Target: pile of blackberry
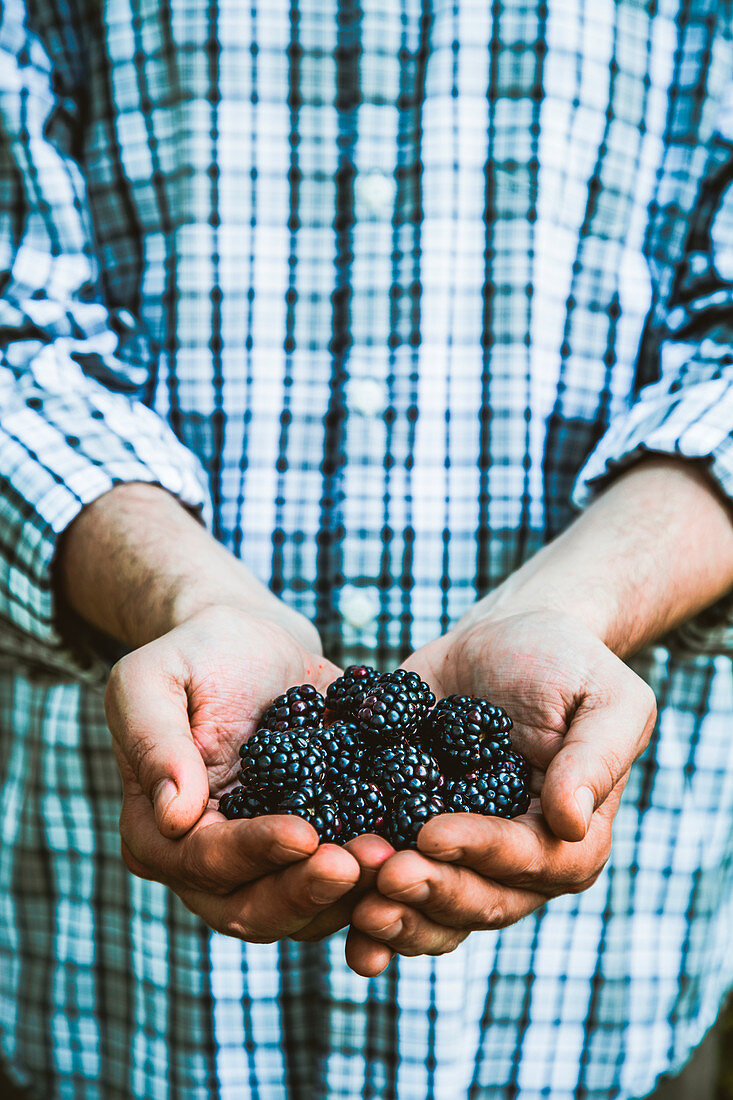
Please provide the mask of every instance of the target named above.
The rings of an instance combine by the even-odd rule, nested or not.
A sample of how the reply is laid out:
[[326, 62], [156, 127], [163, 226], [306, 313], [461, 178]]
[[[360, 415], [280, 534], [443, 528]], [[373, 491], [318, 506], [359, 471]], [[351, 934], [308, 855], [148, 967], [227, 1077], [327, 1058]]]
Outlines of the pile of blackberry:
[[438, 701], [417, 673], [401, 669], [383, 674], [368, 666], [352, 665], [328, 687], [325, 698], [311, 685], [294, 686], [272, 702], [261, 717], [257, 731], [240, 747], [240, 785], [220, 798], [219, 809], [228, 819], [248, 818], [269, 814], [296, 814], [313, 824], [322, 842], [344, 843], [365, 832], [376, 833], [387, 838], [396, 849], [415, 847], [419, 829], [432, 817], [442, 813], [465, 812], [513, 818], [526, 811], [530, 803], [528, 762], [510, 744], [511, 719], [502, 708], [472, 696], [452, 695]]

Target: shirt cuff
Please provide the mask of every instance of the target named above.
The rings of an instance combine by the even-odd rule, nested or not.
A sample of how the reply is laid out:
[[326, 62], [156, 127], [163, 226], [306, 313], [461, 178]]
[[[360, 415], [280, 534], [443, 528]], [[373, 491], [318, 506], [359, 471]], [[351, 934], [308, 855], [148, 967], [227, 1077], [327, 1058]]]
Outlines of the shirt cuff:
[[[685, 390], [662, 382], [646, 388], [642, 398], [625, 414], [615, 419], [581, 469], [572, 492], [573, 503], [584, 508], [615, 477], [645, 456], [655, 454], [700, 462], [726, 499], [733, 504], [733, 439], [731, 419], [731, 383], [729, 379], [719, 378], [699, 382]], [[679, 655], [722, 654], [733, 656], [733, 592], [672, 631], [660, 642]]]
[[90, 404], [88, 396], [39, 395], [14, 408], [3, 420], [3, 491], [0, 495], [0, 539], [3, 544], [0, 559], [0, 663], [33, 666], [73, 678], [103, 683], [118, 652], [80, 621], [72, 636], [61, 627], [52, 579], [59, 538], [84, 507], [120, 483], [141, 482], [158, 485], [178, 498], [183, 505], [200, 514], [207, 513], [207, 488], [198, 460], [180, 443], [167, 425], [149, 408], [119, 395], [104, 393]]

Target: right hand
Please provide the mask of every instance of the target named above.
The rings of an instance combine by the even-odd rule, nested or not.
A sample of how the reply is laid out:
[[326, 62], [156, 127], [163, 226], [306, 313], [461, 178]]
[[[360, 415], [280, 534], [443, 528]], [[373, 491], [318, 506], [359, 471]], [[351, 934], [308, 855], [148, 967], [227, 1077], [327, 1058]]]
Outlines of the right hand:
[[[319, 843], [315, 830], [301, 818], [287, 815], [228, 821], [215, 809], [220, 795], [234, 784], [239, 764], [238, 748], [254, 731], [259, 716], [272, 699], [292, 685], [308, 682], [323, 690], [340, 672], [334, 665], [302, 644], [308, 636], [285, 625], [228, 608], [212, 607], [196, 613], [173, 630], [125, 656], [112, 670], [106, 693], [106, 712], [124, 788], [120, 825], [123, 858], [129, 871], [165, 883], [214, 930], [252, 942], [271, 942], [297, 932], [323, 913], [324, 936], [349, 919], [337, 902], [356, 886], [354, 900], [370, 885], [391, 848], [374, 837], [361, 837], [346, 849]], [[339, 920], [329, 923], [327, 911], [333, 906]]]

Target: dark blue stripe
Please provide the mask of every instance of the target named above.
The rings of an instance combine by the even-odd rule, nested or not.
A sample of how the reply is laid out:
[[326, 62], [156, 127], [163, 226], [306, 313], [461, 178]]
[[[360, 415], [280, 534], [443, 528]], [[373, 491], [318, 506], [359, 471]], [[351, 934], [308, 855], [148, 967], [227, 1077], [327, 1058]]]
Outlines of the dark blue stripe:
[[[446, 405], [444, 415], [444, 486], [441, 574], [439, 584], [441, 595], [440, 633], [444, 634], [450, 627], [449, 596], [451, 586], [450, 557], [451, 524], [450, 519], [451, 419], [452, 398], [453, 332], [454, 315], [456, 298], [456, 280], [453, 276], [450, 284], [448, 304], [448, 319], [449, 327], [446, 352]], [[455, 223], [459, 221], [458, 200], [459, 159], [458, 150], [458, 134], [459, 128], [458, 115], [459, 91], [458, 84], [459, 50], [458, 4], [454, 2], [452, 13], [453, 35], [452, 48], [452, 151], [453, 159], [451, 209], [451, 220]], [[447, 263], [449, 272], [456, 272], [457, 235], [453, 235]]]
[[[617, 874], [622, 880], [628, 873], [623, 866], [617, 870], [611, 861], [607, 869], [608, 883], [606, 903], [604, 909], [596, 963], [592, 977], [588, 1007], [584, 1024], [584, 1038], [579, 1061], [578, 1080], [573, 1094], [576, 1100], [584, 1100], [594, 1091], [587, 1081], [587, 1075], [592, 1062], [591, 1047], [604, 1023], [615, 1028], [619, 1047], [616, 1060], [619, 1065], [623, 1054], [623, 1041], [618, 1029], [619, 1020], [609, 1021], [602, 1018], [602, 997], [606, 976], [604, 972], [604, 957], [612, 920], [621, 916], [619, 909], [619, 897], [623, 896], [623, 888], [616, 893], [615, 887]], [[640, 792], [637, 803], [638, 821], [634, 844], [634, 853], [628, 872], [631, 882], [631, 899], [626, 913], [633, 911], [633, 895], [636, 888], [639, 866], [639, 852], [643, 838], [644, 815], [649, 806], [657, 770], [656, 759], [659, 731], [657, 722], [643, 761], [635, 766], [643, 768]], [[664, 686], [665, 694], [670, 685], [668, 681]], [[667, 701], [663, 695], [659, 705]]]
[[[412, 166], [404, 178], [406, 183], [411, 174], [413, 181], [413, 211], [410, 221], [412, 236], [412, 269], [408, 295], [410, 314], [408, 327], [411, 356], [407, 418], [407, 452], [405, 458], [406, 482], [406, 525], [403, 535], [404, 542], [399, 581], [401, 597], [399, 660], [405, 659], [412, 650], [412, 601], [414, 585], [413, 562], [415, 531], [412, 522], [412, 477], [417, 420], [419, 415], [418, 396], [422, 315], [422, 286], [421, 271], [423, 218], [423, 116], [426, 94], [427, 67], [431, 49], [431, 36], [434, 18], [432, 0], [422, 0], [417, 54], [415, 60], [414, 122], [411, 130], [400, 132], [400, 157], [412, 153]], [[401, 115], [401, 123], [409, 124], [409, 116]]]
[[288, 173], [289, 199], [288, 230], [289, 234], [288, 287], [286, 294], [286, 327], [284, 344], [285, 368], [283, 383], [283, 405], [280, 417], [280, 430], [276, 468], [278, 474], [275, 501], [275, 525], [272, 536], [272, 557], [270, 587], [277, 596], [281, 595], [285, 586], [285, 534], [284, 511], [286, 506], [285, 489], [285, 477], [288, 467], [288, 455], [289, 429], [292, 418], [290, 405], [293, 380], [293, 359], [296, 346], [296, 310], [298, 299], [297, 281], [298, 231], [301, 225], [299, 208], [302, 174], [299, 163], [300, 123], [300, 112], [303, 102], [301, 83], [301, 65], [303, 50], [300, 41], [300, 19], [299, 0], [292, 0], [290, 8], [290, 38], [287, 50], [288, 64], [288, 92], [290, 157]]
[[225, 417], [223, 403], [223, 390], [224, 384], [222, 358], [223, 345], [222, 334], [222, 288], [220, 278], [220, 233], [221, 221], [219, 205], [219, 108], [221, 93], [219, 88], [220, 72], [219, 9], [218, 0], [208, 0], [208, 31], [205, 49], [207, 60], [209, 86], [207, 92], [212, 158], [208, 167], [210, 208], [209, 223], [213, 231], [212, 272], [212, 284], [209, 294], [211, 306], [211, 332], [208, 344], [212, 359], [212, 379], [214, 406], [212, 417], [212, 445], [209, 475], [213, 517], [213, 534], [220, 542], [223, 538], [222, 521], [222, 469], [225, 427]]
[[[675, 1039], [677, 1035], [677, 1025], [682, 1015], [682, 1009], [689, 990], [690, 976], [687, 971], [687, 963], [692, 939], [696, 906], [699, 894], [699, 889], [702, 872], [703, 852], [699, 851], [699, 864], [693, 872], [688, 903], [685, 915], [685, 933], [681, 951], [677, 984], [678, 992], [668, 1014], [671, 1036], [668, 1052], [668, 1062], [673, 1062], [675, 1055]], [[703, 721], [708, 711], [711, 691], [715, 677], [715, 667], [712, 662], [702, 671], [702, 690], [695, 713], [695, 719], [686, 763], [684, 769], [684, 786], [689, 789], [695, 769], [695, 757], [700, 738]], [[672, 853], [671, 849], [666, 866], [671, 868]]]
[[[540, 121], [543, 98], [544, 60], [546, 55], [547, 25], [547, 3], [541, 2], [537, 6], [537, 31], [534, 45], [535, 69], [531, 92], [532, 106], [532, 121], [530, 125], [531, 153], [529, 164], [528, 249], [528, 267], [532, 270], [535, 254], [535, 232], [538, 214]], [[524, 472], [516, 547], [515, 569], [519, 567], [526, 558], [530, 524], [531, 493], [530, 484], [531, 453], [532, 383], [531, 338], [533, 330], [533, 304], [534, 286], [531, 280], [526, 289], [525, 390], [526, 401], [524, 413], [525, 428], [523, 466]]]
[[[649, 745], [643, 756], [634, 766], [634, 770], [640, 772], [640, 793], [638, 801], [638, 814], [633, 846], [633, 853], [628, 872], [629, 878], [627, 912], [634, 912], [639, 883], [639, 856], [644, 834], [644, 815], [649, 807], [652, 792], [655, 786], [659, 769], [657, 759], [660, 734], [658, 721], [653, 731]], [[672, 682], [668, 663], [664, 677], [656, 691], [659, 714], [666, 710]], [[625, 1052], [624, 1043], [619, 1035], [613, 1077], [613, 1081], [620, 1081], [620, 1074]], [[589, 1005], [589, 1012], [585, 1023], [586, 1029], [590, 1027], [590, 1017], [595, 1015], [595, 1007], [591, 998]], [[668, 840], [668, 858], [667, 867], [670, 868], [671, 851], [674, 841], [671, 831]], [[583, 1086], [580, 1075], [577, 1088]], [[608, 1022], [602, 1019], [599, 1023], [601, 1027]], [[664, 907], [664, 897], [660, 906], [660, 912]], [[590, 1037], [586, 1034], [586, 1041], [590, 1043]]]
[[481, 340], [482, 360], [478, 467], [479, 475], [478, 522], [476, 536], [476, 571], [473, 585], [479, 598], [487, 592], [491, 584], [491, 534], [489, 514], [489, 473], [492, 461], [491, 448], [491, 356], [494, 340], [494, 285], [493, 266], [495, 255], [493, 235], [498, 219], [494, 198], [496, 191], [494, 152], [496, 133], [496, 105], [499, 93], [500, 19], [502, 8], [502, 0], [492, 0], [491, 11], [492, 26], [489, 44], [489, 70], [487, 86], [487, 113], [486, 158], [484, 164], [484, 203], [483, 216], [484, 238], [482, 298], [482, 325]]
[[[140, 109], [146, 132], [147, 146], [153, 170], [151, 182], [158, 209], [160, 228], [164, 243], [164, 286], [161, 301], [164, 320], [164, 334], [163, 347], [168, 358], [167, 375], [169, 418], [173, 429], [180, 435], [182, 417], [178, 396], [177, 360], [178, 342], [178, 288], [177, 281], [178, 269], [175, 239], [176, 222], [171, 211], [153, 121], [156, 104], [149, 91], [145, 69], [147, 59], [143, 39], [143, 19], [140, 9], [140, 0], [131, 0], [132, 22], [135, 50], [133, 60], [138, 90]], [[178, 87], [175, 65], [176, 48], [171, 26], [172, 16], [169, 0], [159, 0], [159, 24], [164, 41], [163, 53], [168, 63], [172, 87]]]
[[342, 541], [344, 536], [343, 515], [343, 473], [346, 460], [346, 424], [345, 389], [348, 378], [348, 362], [352, 344], [351, 327], [352, 276], [355, 214], [354, 208], [355, 150], [358, 137], [358, 109], [361, 103], [360, 74], [362, 12], [357, 0], [340, 0], [337, 7], [336, 64], [336, 96], [338, 161], [335, 176], [335, 212], [333, 228], [335, 241], [334, 286], [331, 296], [332, 330], [329, 346], [331, 369], [328, 404], [324, 419], [324, 450], [321, 464], [322, 490], [319, 505], [319, 527], [316, 537], [316, 625], [323, 635], [336, 642], [340, 634], [340, 619], [333, 595], [343, 587]]

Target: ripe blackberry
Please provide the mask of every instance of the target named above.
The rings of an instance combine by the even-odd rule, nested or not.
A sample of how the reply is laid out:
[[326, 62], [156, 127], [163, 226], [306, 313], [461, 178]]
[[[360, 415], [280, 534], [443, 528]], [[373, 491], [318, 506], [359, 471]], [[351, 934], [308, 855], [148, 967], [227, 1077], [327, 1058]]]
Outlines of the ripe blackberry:
[[383, 742], [391, 742], [410, 737], [435, 703], [435, 697], [426, 683], [422, 681], [416, 672], [399, 669], [393, 672], [381, 675], [364, 699], [357, 716], [357, 722], [364, 738], [376, 738]]
[[500, 762], [506, 762], [507, 755], [510, 751], [504, 742], [498, 742], [486, 739], [480, 743], [478, 751], [478, 759], [463, 767], [449, 763], [446, 770], [451, 774], [465, 774], [466, 766], [472, 771], [490, 769]]
[[499, 764], [492, 770], [475, 772], [449, 780], [446, 786], [445, 797], [446, 806], [450, 812], [465, 812], [513, 818], [527, 811], [530, 801], [530, 794], [526, 785], [515, 771], [504, 768]]
[[395, 800], [385, 835], [395, 849], [416, 847], [417, 836], [423, 824], [435, 816], [444, 812], [446, 808], [443, 800], [435, 793], [419, 793]]
[[326, 767], [321, 748], [314, 742], [310, 742], [303, 732], [258, 730], [251, 738], [240, 747], [239, 754], [241, 758], [241, 778], [244, 784], [253, 787], [266, 787], [289, 791], [307, 787], [316, 789], [323, 783]]
[[358, 712], [366, 695], [380, 677], [380, 673], [370, 666], [360, 665], [351, 665], [346, 668], [343, 675], [329, 685], [326, 692], [326, 706], [331, 713], [341, 717], [353, 719]]
[[239, 785], [231, 791], [223, 795], [219, 801], [218, 808], [221, 813], [229, 819], [250, 818], [264, 815], [269, 812], [270, 792], [266, 789]]
[[315, 741], [322, 750], [326, 766], [326, 782], [330, 787], [337, 781], [344, 778], [359, 779], [366, 750], [361, 742], [357, 726], [353, 722], [338, 720], [313, 735]]
[[474, 769], [483, 763], [487, 763], [495, 748], [510, 749], [509, 731], [512, 726], [511, 720], [503, 709], [487, 701], [469, 696], [452, 695], [439, 701], [422, 724], [419, 735], [421, 743], [430, 747], [443, 767], [454, 774]]
[[288, 792], [277, 804], [272, 812], [300, 816], [314, 827], [319, 836], [321, 842], [341, 842], [343, 829], [338, 806], [331, 796], [322, 791], [317, 792], [310, 788]]
[[379, 747], [373, 752], [369, 769], [372, 777], [388, 797], [393, 798], [408, 794], [437, 791], [443, 785], [443, 778], [435, 758], [406, 741], [398, 744]]
[[529, 762], [520, 752], [512, 749], [506, 749], [497, 754], [495, 766], [501, 765], [502, 769], [515, 771], [521, 780], [528, 786], [531, 770]]
[[258, 728], [277, 732], [301, 730], [306, 731], [315, 729], [322, 725], [325, 706], [325, 699], [310, 683], [292, 687], [275, 699], [264, 712]]
[[342, 843], [364, 833], [381, 833], [384, 829], [387, 817], [387, 805], [383, 794], [376, 784], [352, 779], [344, 779], [334, 789], [334, 796], [338, 805], [339, 815], [343, 824], [343, 831], [340, 837]]

